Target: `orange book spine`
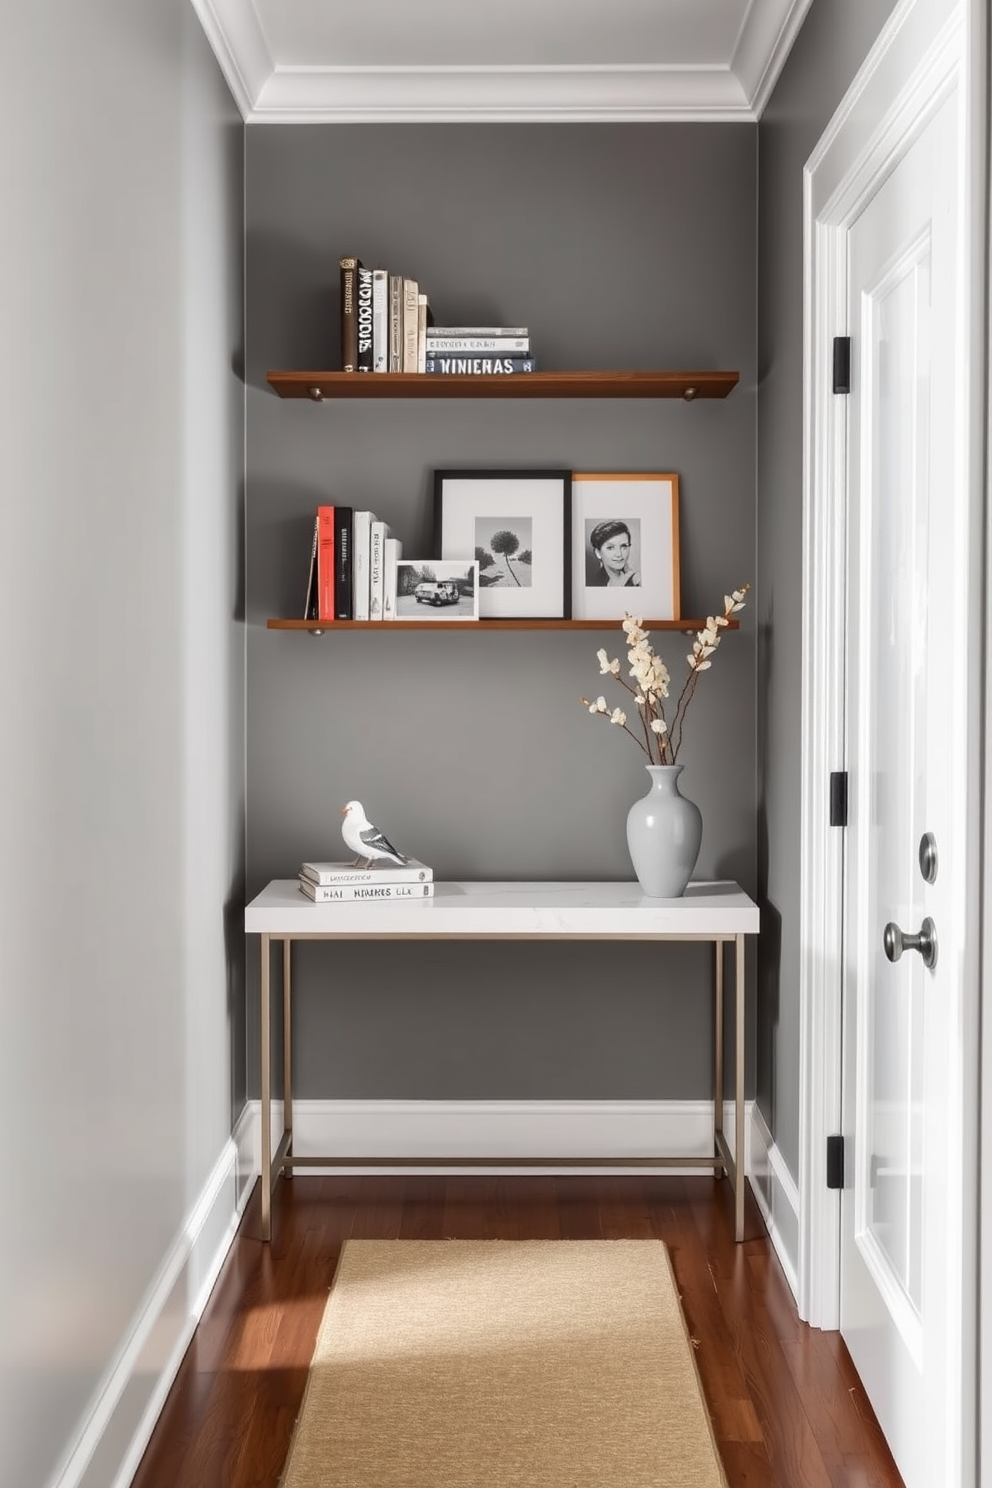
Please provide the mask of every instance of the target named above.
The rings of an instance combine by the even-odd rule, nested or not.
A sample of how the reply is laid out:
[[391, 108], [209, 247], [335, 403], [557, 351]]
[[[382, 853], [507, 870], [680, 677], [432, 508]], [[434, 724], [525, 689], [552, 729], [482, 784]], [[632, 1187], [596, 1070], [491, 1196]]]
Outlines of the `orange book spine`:
[[334, 621], [335, 616], [335, 530], [334, 509], [333, 505], [318, 506], [318, 538], [317, 557], [318, 579], [318, 620]]

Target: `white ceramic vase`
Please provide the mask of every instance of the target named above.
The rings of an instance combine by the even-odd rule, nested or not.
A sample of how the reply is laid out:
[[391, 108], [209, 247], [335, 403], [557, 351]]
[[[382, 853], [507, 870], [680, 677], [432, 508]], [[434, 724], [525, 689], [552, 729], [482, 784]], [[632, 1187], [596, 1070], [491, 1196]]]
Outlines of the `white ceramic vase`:
[[651, 897], [668, 898], [681, 897], [692, 875], [701, 846], [702, 820], [699, 808], [679, 792], [678, 781], [683, 765], [646, 765], [651, 782], [648, 792], [631, 806], [627, 819], [627, 841], [633, 868], [644, 894]]

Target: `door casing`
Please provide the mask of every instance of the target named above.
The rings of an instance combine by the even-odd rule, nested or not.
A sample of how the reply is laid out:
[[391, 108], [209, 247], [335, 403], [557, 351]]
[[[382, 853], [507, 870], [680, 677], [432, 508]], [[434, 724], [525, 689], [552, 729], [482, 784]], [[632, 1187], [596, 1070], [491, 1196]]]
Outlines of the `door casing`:
[[[801, 1317], [821, 1328], [839, 1327], [840, 1225], [838, 1193], [826, 1187], [826, 1139], [841, 1130], [842, 829], [830, 827], [827, 807], [830, 772], [845, 768], [844, 698], [847, 415], [844, 397], [832, 391], [832, 341], [847, 333], [846, 235], [849, 227], [940, 102], [957, 91], [966, 165], [964, 237], [969, 267], [962, 284], [966, 339], [962, 385], [970, 391], [961, 412], [961, 440], [975, 539], [968, 582], [977, 596], [984, 569], [980, 521], [983, 486], [985, 291], [985, 20], [981, 0], [960, 0], [949, 16], [948, 0], [901, 0], [808, 162], [804, 174], [804, 491], [800, 983], [800, 1129], [798, 1303]], [[968, 1243], [958, 1260], [963, 1304], [961, 1369], [965, 1421], [975, 1422], [974, 1382], [977, 1341], [972, 1330], [976, 1293], [977, 1184], [963, 1184], [960, 1194]], [[966, 718], [957, 722], [966, 732], [971, 781], [978, 803], [981, 726], [985, 705], [981, 630], [978, 626], [953, 642], [969, 646], [969, 674], [976, 679]], [[977, 810], [969, 863], [974, 892], [965, 1031], [970, 1049], [977, 1049], [980, 831], [981, 813]], [[974, 1058], [962, 1089], [963, 1173], [977, 1174], [978, 1068]], [[964, 1432], [962, 1468], [973, 1469], [974, 1430]]]

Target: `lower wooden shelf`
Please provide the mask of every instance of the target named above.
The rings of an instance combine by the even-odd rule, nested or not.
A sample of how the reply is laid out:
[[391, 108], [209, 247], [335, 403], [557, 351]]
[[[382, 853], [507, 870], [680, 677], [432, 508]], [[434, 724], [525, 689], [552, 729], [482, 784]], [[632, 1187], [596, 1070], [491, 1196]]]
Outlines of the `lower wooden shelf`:
[[[269, 618], [266, 623], [268, 629], [277, 630], [304, 631], [319, 634], [330, 631], [369, 630], [388, 632], [403, 630], [431, 630], [435, 631], [466, 630], [484, 631], [535, 630], [614, 630], [621, 626], [619, 619], [588, 620], [540, 619], [421, 620], [365, 621], [323, 621]], [[706, 626], [706, 619], [643, 620], [643, 628], [652, 631], [674, 631], [692, 634]], [[730, 620], [727, 629], [738, 629], [739, 622]]]

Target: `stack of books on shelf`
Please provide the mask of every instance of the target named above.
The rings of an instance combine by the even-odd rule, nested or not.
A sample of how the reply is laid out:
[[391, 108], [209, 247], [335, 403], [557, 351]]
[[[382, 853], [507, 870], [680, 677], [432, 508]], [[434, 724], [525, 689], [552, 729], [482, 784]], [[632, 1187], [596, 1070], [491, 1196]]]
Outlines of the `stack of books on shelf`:
[[387, 620], [395, 618], [396, 566], [402, 556], [402, 542], [393, 536], [390, 526], [371, 511], [340, 505], [321, 505], [317, 510], [314, 523], [307, 588], [303, 619], [318, 621], [351, 620]]
[[433, 869], [415, 859], [409, 859], [404, 865], [378, 862], [366, 869], [347, 862], [304, 862], [299, 873], [299, 890], [315, 903], [370, 900], [421, 900], [433, 897], [435, 888]]
[[346, 256], [339, 259], [341, 304], [341, 365], [344, 372], [500, 375], [536, 371], [527, 326], [434, 326], [429, 298], [415, 279], [380, 268], [367, 268], [357, 256]]

